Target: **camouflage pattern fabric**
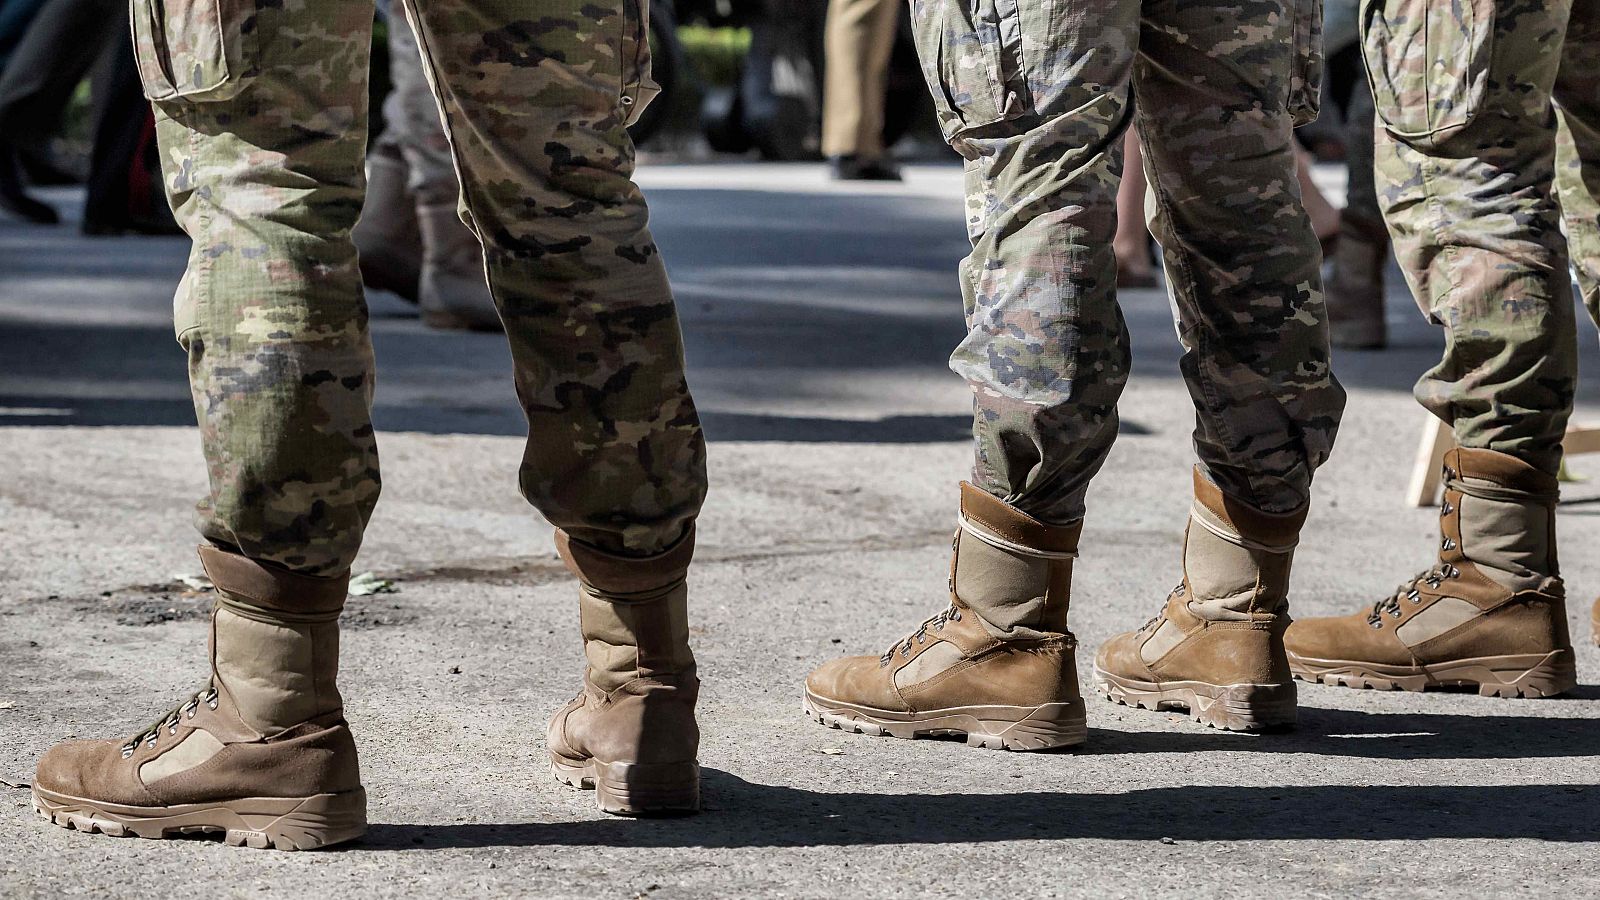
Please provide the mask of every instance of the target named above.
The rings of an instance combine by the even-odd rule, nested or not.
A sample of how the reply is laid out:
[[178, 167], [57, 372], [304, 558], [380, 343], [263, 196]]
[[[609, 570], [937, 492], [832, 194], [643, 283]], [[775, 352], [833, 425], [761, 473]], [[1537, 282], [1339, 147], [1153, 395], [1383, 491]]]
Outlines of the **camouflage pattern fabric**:
[[1509, 453], [1554, 474], [1575, 388], [1577, 354], [1568, 244], [1559, 230], [1564, 213], [1585, 299], [1594, 313], [1600, 260], [1600, 2], [1593, 0], [1372, 0], [1363, 11], [1364, 48], [1381, 125], [1376, 152], [1380, 201], [1403, 269], [1421, 310], [1447, 333], [1444, 359], [1420, 379], [1414, 392], [1421, 403], [1451, 426], [1460, 445]]
[[[212, 486], [198, 518], [206, 539], [313, 576], [348, 570], [380, 489], [378, 462], [370, 416], [374, 363], [350, 230], [362, 208], [368, 62], [374, 4], [368, 0], [133, 0], [146, 34], [137, 42], [146, 89], [156, 102], [166, 188], [194, 248], [176, 299], [177, 334], [189, 355], [191, 381]], [[461, 182], [463, 214], [485, 244], [490, 284], [505, 321], [531, 433], [519, 479], [526, 498], [574, 538], [615, 552], [645, 555], [671, 545], [695, 516], [705, 494], [704, 442], [683, 374], [681, 336], [664, 268], [647, 227], [647, 206], [631, 178], [634, 151], [624, 126], [650, 96], [644, 15], [636, 0], [546, 0], [535, 7], [513, 0], [418, 0], [408, 8], [443, 109]]]
[[1291, 511], [1307, 504], [1313, 470], [1329, 455], [1345, 397], [1330, 371], [1319, 245], [1298, 197], [1291, 130], [1315, 116], [1321, 68], [1320, 5], [1316, 0], [1165, 0], [1094, 2], [1083, 0], [912, 0], [919, 54], [948, 141], [966, 158], [967, 220], [974, 250], [960, 269], [969, 333], [953, 355], [950, 366], [971, 384], [975, 397], [975, 483], [1042, 520], [1063, 524], [1083, 516], [1085, 492], [1118, 433], [1117, 403], [1130, 366], [1128, 336], [1116, 298], [1112, 241], [1123, 132], [1137, 112], [1150, 186], [1149, 223], [1160, 242], [1183, 347], [1181, 367], [1198, 413], [1194, 442], [1206, 474], [1225, 491], [1269, 512]]

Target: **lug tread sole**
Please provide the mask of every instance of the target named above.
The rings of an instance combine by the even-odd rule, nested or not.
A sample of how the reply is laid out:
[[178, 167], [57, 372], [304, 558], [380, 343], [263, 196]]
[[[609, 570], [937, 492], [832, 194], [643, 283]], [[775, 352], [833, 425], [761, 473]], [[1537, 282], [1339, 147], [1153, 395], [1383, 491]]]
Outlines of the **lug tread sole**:
[[594, 791], [597, 807], [608, 814], [630, 817], [665, 817], [691, 815], [701, 809], [700, 772], [698, 762], [652, 764], [621, 762], [606, 763], [592, 758], [577, 760], [550, 753], [551, 772], [558, 782], [577, 789]]
[[1480, 657], [1419, 666], [1397, 666], [1357, 661], [1316, 659], [1289, 654], [1290, 669], [1295, 678], [1311, 683], [1363, 689], [1421, 692], [1434, 689], [1457, 687], [1476, 688], [1479, 695], [1485, 697], [1538, 699], [1556, 696], [1571, 690], [1577, 685], [1575, 658], [1572, 649], [1558, 649], [1548, 653]]
[[34, 786], [33, 803], [36, 813], [55, 825], [88, 834], [155, 839], [183, 836], [222, 834], [226, 845], [290, 851], [318, 849], [354, 839], [367, 831], [365, 790], [298, 798], [253, 798], [159, 807], [137, 807], [106, 803], [56, 793]]
[[968, 746], [988, 749], [1026, 752], [1079, 747], [1087, 741], [1086, 709], [1081, 698], [1070, 701], [1022, 707], [1000, 706], [959, 707], [913, 713], [900, 713], [853, 705], [817, 697], [807, 690], [803, 702], [803, 712], [810, 719], [829, 727], [863, 735], [907, 739], [946, 737], [963, 737]]
[[1197, 681], [1145, 682], [1113, 675], [1096, 666], [1092, 673], [1097, 691], [1109, 701], [1125, 706], [1159, 712], [1185, 711], [1190, 719], [1215, 729], [1251, 733], [1291, 729], [1296, 723], [1298, 711], [1296, 688], [1292, 681], [1284, 684], [1234, 684], [1220, 685]]

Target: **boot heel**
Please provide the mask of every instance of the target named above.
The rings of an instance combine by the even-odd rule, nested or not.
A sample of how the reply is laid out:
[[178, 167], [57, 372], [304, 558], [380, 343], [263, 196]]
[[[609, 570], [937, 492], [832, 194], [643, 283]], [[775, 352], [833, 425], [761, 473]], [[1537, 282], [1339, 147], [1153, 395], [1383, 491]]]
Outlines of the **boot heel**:
[[615, 815], [634, 816], [688, 814], [700, 810], [700, 772], [697, 762], [657, 764], [629, 763], [624, 762], [606, 763], [595, 761], [591, 767], [597, 802], [601, 810]]
[[228, 828], [225, 837], [227, 845], [263, 849], [269, 847], [281, 850], [306, 850], [329, 846], [360, 837], [367, 829], [366, 796], [364, 789], [359, 788], [350, 792], [317, 795], [304, 799], [290, 811], [279, 816], [247, 812], [249, 800], [235, 805], [238, 816], [249, 828]]
[[1571, 690], [1577, 685], [1575, 657], [1571, 649], [1558, 649], [1542, 655], [1537, 654], [1497, 657], [1468, 661], [1454, 667], [1449, 673], [1434, 671], [1441, 683], [1458, 679], [1477, 682], [1480, 696], [1508, 698], [1524, 697], [1533, 698], [1553, 697]]
[[552, 772], [559, 782], [576, 788], [595, 791], [597, 804], [603, 812], [625, 816], [680, 815], [694, 813], [700, 809], [700, 770], [697, 762], [650, 764], [621, 762], [605, 763], [594, 759], [580, 760], [568, 759], [552, 753], [550, 757]]
[[1081, 746], [1087, 739], [1086, 708], [1082, 698], [1067, 702], [1043, 704], [1030, 710], [1008, 707], [992, 708], [1002, 717], [991, 717], [979, 712], [977, 724], [967, 732], [966, 741], [968, 746], [1015, 751], [1035, 751]]
[[1283, 684], [1248, 684], [1216, 686], [1216, 696], [1205, 698], [1200, 691], [1196, 693], [1196, 705], [1190, 710], [1200, 722], [1220, 729], [1248, 732], [1290, 728], [1296, 724], [1298, 711], [1296, 686], [1291, 682]]

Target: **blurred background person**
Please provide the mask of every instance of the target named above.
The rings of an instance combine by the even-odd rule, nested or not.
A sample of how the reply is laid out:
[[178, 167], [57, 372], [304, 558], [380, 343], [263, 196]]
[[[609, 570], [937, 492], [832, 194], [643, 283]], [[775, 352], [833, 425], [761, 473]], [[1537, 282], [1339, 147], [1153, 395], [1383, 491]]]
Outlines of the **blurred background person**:
[[829, 0], [825, 34], [825, 74], [822, 134], [822, 153], [829, 158], [835, 179], [901, 181], [900, 169], [887, 157], [884, 145], [884, 127], [889, 68], [904, 0]]
[[159, 186], [152, 111], [142, 95], [128, 28], [128, 5], [118, 0], [45, 0], [24, 24], [8, 2], [3, 11], [9, 38], [18, 30], [0, 76], [0, 207], [26, 220], [41, 224], [55, 224], [59, 219], [54, 209], [26, 193], [24, 174], [45, 171], [54, 180], [78, 180], [52, 171], [50, 145], [62, 130], [67, 111], [84, 77], [93, 71], [90, 125], [92, 140], [82, 230], [87, 234], [178, 233]]
[[1345, 141], [1348, 176], [1346, 204], [1339, 217], [1339, 241], [1331, 256], [1325, 288], [1333, 347], [1349, 349], [1378, 349], [1387, 346], [1384, 273], [1391, 243], [1378, 204], [1374, 180], [1375, 112], [1371, 88], [1360, 53], [1358, 23], [1359, 0], [1328, 0], [1325, 7], [1325, 41], [1331, 65], [1340, 65], [1353, 76], [1341, 80], [1348, 88], [1345, 110]]
[[390, 76], [393, 88], [384, 103], [385, 128], [369, 152], [367, 197], [361, 218], [353, 233], [364, 283], [418, 303], [424, 323], [438, 329], [496, 331], [502, 328], [487, 283], [481, 244], [459, 216], [460, 186], [438, 108], [428, 83], [413, 29], [397, 7], [387, 17]]

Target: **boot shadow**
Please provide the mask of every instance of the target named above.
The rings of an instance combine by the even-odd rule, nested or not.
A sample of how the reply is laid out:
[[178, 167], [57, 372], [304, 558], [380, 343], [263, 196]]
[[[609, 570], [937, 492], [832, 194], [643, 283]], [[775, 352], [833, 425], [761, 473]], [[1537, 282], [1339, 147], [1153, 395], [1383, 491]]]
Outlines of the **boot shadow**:
[[724, 771], [705, 769], [706, 812], [690, 819], [481, 824], [374, 824], [352, 850], [411, 851], [488, 847], [774, 848], [778, 847], [981, 843], [1020, 840], [1313, 840], [1414, 841], [1420, 838], [1534, 839], [1567, 842], [1600, 841], [1600, 825], [1593, 815], [1600, 785], [1386, 786], [1194, 786], [1141, 789], [1119, 793], [1025, 792], [982, 794], [827, 793], [751, 782]]

